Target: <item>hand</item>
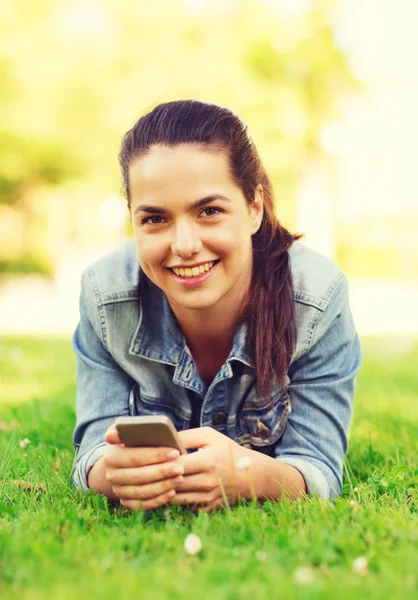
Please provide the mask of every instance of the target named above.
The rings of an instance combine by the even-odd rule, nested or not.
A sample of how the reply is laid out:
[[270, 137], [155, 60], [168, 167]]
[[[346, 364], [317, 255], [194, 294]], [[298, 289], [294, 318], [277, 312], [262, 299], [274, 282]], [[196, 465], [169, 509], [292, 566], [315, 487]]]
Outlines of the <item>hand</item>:
[[207, 512], [226, 505], [225, 499], [229, 504], [233, 504], [241, 497], [252, 497], [248, 490], [253, 486], [248, 482], [251, 475], [236, 466], [238, 459], [245, 456], [251, 459], [252, 451], [242, 447], [231, 439], [210, 427], [203, 427], [179, 432], [180, 437], [186, 449], [193, 448], [199, 448], [198, 452], [180, 456], [178, 462], [184, 466], [185, 473], [183, 482], [177, 486], [175, 496], [170, 500], [170, 504], [195, 504]]
[[149, 447], [133, 448], [124, 446], [121, 442], [115, 426], [114, 424], [105, 433], [105, 439], [108, 444], [104, 454], [104, 461], [106, 468], [106, 477], [110, 484], [115, 495], [119, 499], [122, 506], [135, 510], [147, 510], [154, 509], [169, 502], [175, 494], [176, 487], [182, 482], [183, 478], [184, 467], [176, 459], [181, 454], [172, 448], [164, 447], [153, 448]]

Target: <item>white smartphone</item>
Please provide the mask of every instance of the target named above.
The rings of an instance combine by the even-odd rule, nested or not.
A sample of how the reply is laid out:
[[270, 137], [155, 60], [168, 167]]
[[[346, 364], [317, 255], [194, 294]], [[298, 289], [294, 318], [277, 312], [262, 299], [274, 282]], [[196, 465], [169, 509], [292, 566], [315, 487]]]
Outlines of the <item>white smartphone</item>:
[[182, 442], [170, 418], [163, 415], [156, 415], [154, 416], [140, 416], [118, 417], [115, 421], [116, 428], [122, 443], [126, 446], [131, 447], [171, 447], [177, 449], [182, 454], [187, 454]]

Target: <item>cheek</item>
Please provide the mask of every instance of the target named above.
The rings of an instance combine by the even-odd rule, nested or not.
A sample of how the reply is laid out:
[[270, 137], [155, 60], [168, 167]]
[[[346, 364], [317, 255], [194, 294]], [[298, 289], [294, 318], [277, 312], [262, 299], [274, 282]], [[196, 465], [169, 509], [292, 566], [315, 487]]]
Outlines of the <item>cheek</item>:
[[251, 245], [251, 236], [241, 221], [226, 228], [221, 228], [215, 232], [213, 231], [202, 240], [205, 246], [219, 253], [224, 254], [226, 259], [228, 254], [238, 253], [240, 252], [245, 256]]
[[252, 250], [252, 244], [251, 237], [242, 233], [235, 231], [233, 231], [219, 239], [218, 242], [217, 248], [220, 254], [222, 254], [226, 262], [230, 261], [236, 263], [237, 261], [244, 262], [248, 259], [249, 254]]
[[152, 268], [154, 268], [160, 264], [165, 257], [165, 253], [163, 245], [160, 240], [154, 239], [145, 239], [141, 236], [136, 236], [136, 245], [138, 258], [140, 262], [143, 266], [147, 265]]

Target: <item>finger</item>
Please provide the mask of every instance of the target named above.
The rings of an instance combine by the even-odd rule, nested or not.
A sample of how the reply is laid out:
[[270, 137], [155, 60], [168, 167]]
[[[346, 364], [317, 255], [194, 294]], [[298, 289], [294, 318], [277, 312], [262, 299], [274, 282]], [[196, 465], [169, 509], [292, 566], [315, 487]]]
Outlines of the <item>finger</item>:
[[206, 505], [213, 501], [212, 495], [208, 493], [196, 492], [177, 493], [177, 490], [175, 496], [170, 500], [170, 504], [175, 505], [197, 504], [201, 504]]
[[117, 432], [115, 424], [112, 424], [107, 430], [105, 434], [105, 441], [110, 444], [120, 444], [121, 442], [118, 432]]
[[[176, 488], [176, 498], [182, 495], [189, 497], [194, 493], [200, 494], [214, 502], [214, 498], [218, 498], [222, 503], [225, 490], [223, 491], [219, 482], [213, 482], [213, 480], [204, 475], [205, 476], [185, 477], [183, 481]], [[237, 490], [228, 491], [228, 497], [231, 503], [235, 504], [239, 497]]]
[[181, 431], [178, 432], [185, 449], [189, 449], [203, 447], [207, 445], [213, 441], [214, 435], [219, 434], [215, 430], [209, 427], [202, 427]]
[[107, 468], [106, 479], [113, 485], [118, 485], [122, 486], [131, 485], [143, 485], [184, 474], [184, 466], [175, 461], [170, 461], [153, 465], [135, 468]]
[[116, 496], [121, 499], [132, 499], [147, 500], [156, 497], [173, 489], [182, 482], [183, 476], [179, 476], [171, 479], [166, 479], [155, 483], [139, 486], [127, 485], [129, 486], [111, 486]]
[[204, 506], [199, 506], [198, 509], [200, 511], [207, 512], [205, 513], [210, 513], [220, 509], [225, 508], [225, 506], [221, 500], [217, 500]]
[[184, 492], [195, 492], [208, 493], [212, 492], [217, 488], [219, 488], [219, 483], [210, 475], [206, 473], [200, 473], [198, 474], [185, 476], [183, 480], [180, 484], [176, 489], [177, 493]]
[[180, 456], [177, 462], [184, 466], [184, 471], [185, 475], [191, 475], [201, 473], [206, 473], [214, 471], [216, 469], [216, 465], [213, 461], [211, 457], [209, 448], [202, 448], [200, 452], [196, 452], [189, 454]]
[[139, 467], [164, 462], [175, 459], [179, 456], [179, 451], [166, 447], [143, 447], [139, 448], [128, 447], [124, 447], [116, 445], [110, 445], [106, 448], [105, 455], [105, 463], [107, 467], [115, 467], [122, 468]]
[[126, 508], [137, 511], [145, 510], [143, 511], [152, 510], [169, 503], [175, 494], [175, 490], [171, 490], [159, 496], [143, 502], [139, 500], [127, 499], [121, 499], [120, 504]]

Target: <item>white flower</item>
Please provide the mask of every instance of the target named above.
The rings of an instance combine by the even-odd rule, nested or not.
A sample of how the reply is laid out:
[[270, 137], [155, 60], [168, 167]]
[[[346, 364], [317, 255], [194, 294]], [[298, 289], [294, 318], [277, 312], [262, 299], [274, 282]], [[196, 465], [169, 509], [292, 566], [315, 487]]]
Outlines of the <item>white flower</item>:
[[31, 442], [28, 438], [27, 438], [25, 438], [21, 440], [19, 444], [21, 448], [25, 448], [32, 443]]
[[188, 534], [185, 539], [184, 544], [185, 551], [190, 555], [194, 555], [201, 551], [202, 547], [202, 543], [200, 538], [198, 535], [191, 533], [193, 534]]
[[351, 499], [350, 504], [352, 507], [354, 512], [357, 512], [360, 508], [359, 504], [354, 500], [352, 500]]
[[299, 567], [294, 571], [293, 576], [294, 583], [303, 585], [311, 583], [315, 580], [315, 573], [313, 569], [309, 567]]
[[359, 490], [358, 489], [358, 488], [359, 487], [354, 487], [353, 490], [356, 494]]
[[252, 463], [251, 458], [246, 456], [241, 456], [237, 461], [236, 465], [239, 470], [246, 470], [250, 468]]
[[368, 571], [368, 562], [366, 558], [364, 557], [358, 557], [353, 561], [352, 565], [353, 571], [361, 575], [366, 575]]

